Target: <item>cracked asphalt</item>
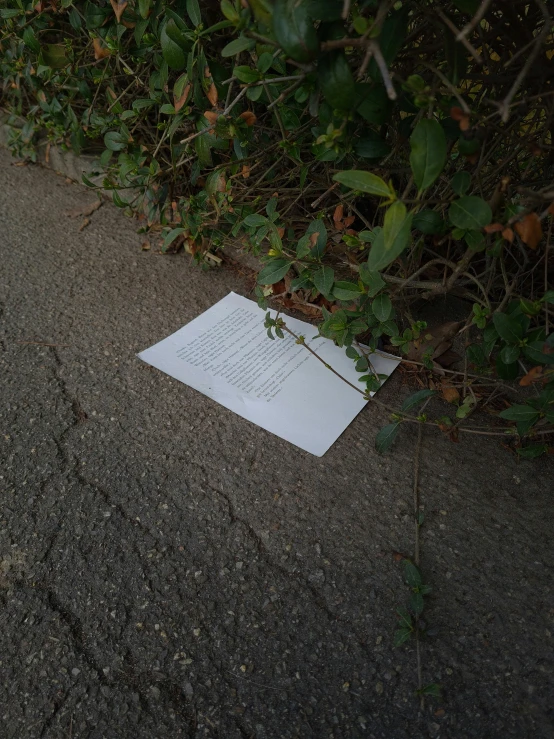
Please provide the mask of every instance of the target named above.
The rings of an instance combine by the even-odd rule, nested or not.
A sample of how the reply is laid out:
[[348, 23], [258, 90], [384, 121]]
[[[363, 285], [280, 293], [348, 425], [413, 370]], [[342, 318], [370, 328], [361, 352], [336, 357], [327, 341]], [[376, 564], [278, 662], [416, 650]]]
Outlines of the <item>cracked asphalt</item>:
[[[229, 268], [203, 273], [186, 258], [141, 251], [137, 224], [108, 204], [96, 211], [86, 229], [63, 212], [92, 202], [95, 195], [39, 167], [15, 167], [6, 152], [0, 150], [0, 374], [0, 739], [171, 739], [175, 737], [241, 739], [371, 737], [376, 739], [554, 737], [554, 710], [552, 461], [518, 462], [497, 440], [465, 437], [458, 445], [425, 431], [420, 462], [421, 494], [427, 516], [422, 531], [422, 570], [433, 589], [425, 615], [429, 634], [421, 646], [423, 681], [441, 683], [443, 694], [418, 707], [415, 645], [392, 647], [396, 610], [408, 596], [394, 552], [413, 553], [412, 493], [415, 432], [407, 427], [387, 457], [374, 454], [373, 437], [387, 417], [369, 406], [322, 459], [315, 458], [258, 428], [136, 359], [136, 353], [171, 333], [232, 290], [247, 295], [250, 284]], [[409, 393], [399, 372], [380, 393], [392, 403]]]

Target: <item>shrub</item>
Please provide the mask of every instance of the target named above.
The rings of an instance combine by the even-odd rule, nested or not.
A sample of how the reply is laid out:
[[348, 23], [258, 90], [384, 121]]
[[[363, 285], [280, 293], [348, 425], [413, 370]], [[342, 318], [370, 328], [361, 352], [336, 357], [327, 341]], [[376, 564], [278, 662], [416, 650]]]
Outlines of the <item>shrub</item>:
[[1, 9], [3, 105], [26, 121], [11, 140], [15, 153], [33, 159], [39, 137], [72, 149], [97, 153], [116, 205], [144, 213], [147, 228], [162, 224], [165, 249], [183, 244], [201, 261], [206, 250], [235, 241], [261, 255], [265, 263], [258, 278], [258, 299], [279, 294], [282, 304], [321, 319], [320, 333], [345, 346], [370, 391], [379, 383], [369, 370], [371, 359], [358, 345], [360, 337], [374, 351], [382, 339], [431, 370], [453, 331], [432, 334], [416, 315], [420, 302], [451, 294], [467, 301], [467, 318], [454, 328], [465, 332], [467, 347], [458, 387], [443, 383], [442, 396], [458, 405], [455, 419], [439, 418], [438, 425], [451, 435], [486, 396], [470, 387], [472, 374], [534, 386], [535, 395], [499, 412], [503, 419], [515, 422], [514, 437], [533, 436], [531, 446], [518, 446], [525, 457], [543, 453], [554, 423], [554, 334], [551, 330], [551, 234], [554, 211], [554, 72], [552, 18], [545, 0], [484, 1], [382, 0], [228, 0], [198, 4], [198, 0], [107, 2], [40, 0], [36, 5], [11, 0]]

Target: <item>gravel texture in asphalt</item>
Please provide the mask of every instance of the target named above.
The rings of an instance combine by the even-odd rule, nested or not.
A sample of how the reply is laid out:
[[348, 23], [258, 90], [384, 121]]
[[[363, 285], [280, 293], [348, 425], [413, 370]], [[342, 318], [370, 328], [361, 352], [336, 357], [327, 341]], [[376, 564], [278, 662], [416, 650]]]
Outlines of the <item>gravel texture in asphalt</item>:
[[[425, 430], [420, 460], [421, 494], [426, 516], [422, 532], [422, 570], [433, 589], [425, 614], [429, 634], [421, 646], [423, 683], [441, 683], [443, 695], [418, 708], [415, 645], [392, 647], [396, 610], [409, 595], [395, 552], [413, 553], [412, 485], [416, 430], [406, 427], [391, 452], [381, 458], [372, 450], [375, 433], [388, 419], [379, 409], [367, 407], [321, 460], [258, 428], [136, 359], [136, 353], [171, 333], [232, 290], [247, 295], [252, 283], [227, 268], [204, 273], [186, 258], [141, 251], [137, 225], [108, 203], [92, 214], [88, 228], [64, 213], [94, 201], [94, 194], [38, 167], [15, 167], [6, 152], [0, 151], [0, 679], [0, 739], [346, 738], [367, 737], [376, 739], [554, 737], [554, 711], [552, 462], [518, 462], [496, 439], [464, 436], [458, 445]], [[409, 393], [399, 372], [380, 393], [392, 404]]]

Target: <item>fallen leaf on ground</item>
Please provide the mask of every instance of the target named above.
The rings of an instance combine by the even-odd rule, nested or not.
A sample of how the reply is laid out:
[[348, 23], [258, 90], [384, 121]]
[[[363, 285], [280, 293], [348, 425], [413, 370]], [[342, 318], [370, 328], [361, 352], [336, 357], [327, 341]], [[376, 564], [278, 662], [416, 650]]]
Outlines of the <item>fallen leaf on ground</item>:
[[82, 232], [90, 223], [91, 222], [89, 218], [85, 218], [82, 222], [78, 230], [80, 231], [78, 232]]
[[460, 399], [460, 394], [458, 389], [448, 384], [443, 384], [441, 387], [441, 393], [442, 397], [450, 403], [458, 403]]
[[146, 240], [146, 241], [143, 242], [141, 248], [145, 251], [150, 250], [151, 246], [150, 242]]
[[542, 378], [543, 368], [542, 366], [536, 366], [529, 371], [519, 382], [520, 386], [526, 387], [531, 385]]
[[513, 231], [509, 226], [502, 231], [502, 237], [506, 240], [512, 243], [514, 238], [514, 233]]
[[528, 214], [522, 219], [515, 224], [515, 229], [518, 234], [524, 243], [532, 249], [536, 249], [543, 236], [543, 234], [540, 220], [537, 214], [533, 212]]

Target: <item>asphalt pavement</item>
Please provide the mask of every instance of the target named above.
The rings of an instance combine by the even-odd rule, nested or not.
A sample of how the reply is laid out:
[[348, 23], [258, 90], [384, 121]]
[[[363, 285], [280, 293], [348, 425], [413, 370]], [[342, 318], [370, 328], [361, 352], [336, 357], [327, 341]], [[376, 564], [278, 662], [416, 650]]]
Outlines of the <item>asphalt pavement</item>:
[[[107, 203], [90, 215], [90, 224], [79, 232], [83, 218], [65, 214], [95, 201], [95, 194], [37, 166], [16, 166], [4, 150], [0, 154], [0, 739], [262, 739], [370, 737], [376, 739], [554, 737], [553, 465], [550, 459], [519, 462], [497, 439], [464, 436], [457, 445], [430, 431], [423, 432], [419, 482], [426, 515], [421, 532], [421, 566], [432, 590], [424, 617], [428, 633], [421, 643], [422, 683], [440, 683], [443, 695], [419, 703], [415, 642], [393, 647], [396, 611], [408, 598], [398, 554], [413, 554], [412, 488], [416, 430], [405, 427], [391, 453], [379, 457], [373, 449], [374, 434], [387, 420], [386, 414], [369, 405], [321, 460], [299, 450], [136, 359], [136, 353], [167, 336], [232, 290], [248, 296], [253, 281], [230, 267], [203, 272], [184, 254], [169, 256], [142, 250], [138, 224]], [[412, 391], [398, 372], [380, 394], [392, 404]]]

